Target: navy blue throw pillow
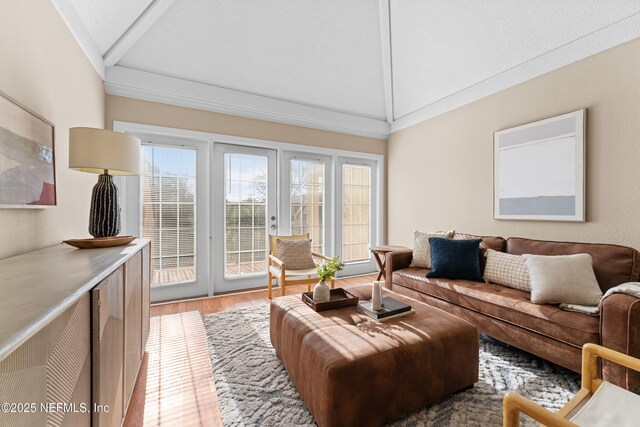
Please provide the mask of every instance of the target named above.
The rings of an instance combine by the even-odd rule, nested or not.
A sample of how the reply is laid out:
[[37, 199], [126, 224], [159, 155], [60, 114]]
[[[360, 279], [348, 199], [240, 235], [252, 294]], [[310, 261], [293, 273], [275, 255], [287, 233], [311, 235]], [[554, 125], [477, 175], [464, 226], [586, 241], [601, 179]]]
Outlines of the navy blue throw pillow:
[[480, 269], [479, 254], [481, 239], [455, 240], [440, 238], [429, 238], [431, 253], [431, 261], [432, 267], [430, 272], [425, 276], [428, 278], [442, 278], [485, 282]]

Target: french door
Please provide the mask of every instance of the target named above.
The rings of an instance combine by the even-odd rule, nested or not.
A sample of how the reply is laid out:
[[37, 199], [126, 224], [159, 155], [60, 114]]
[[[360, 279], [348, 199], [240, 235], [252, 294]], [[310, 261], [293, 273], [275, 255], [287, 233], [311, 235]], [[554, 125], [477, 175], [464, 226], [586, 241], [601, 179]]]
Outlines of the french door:
[[[276, 168], [277, 150], [216, 143], [214, 151], [213, 198], [214, 226], [213, 252], [214, 288], [216, 293], [264, 286], [266, 282], [268, 243], [269, 234], [299, 235], [308, 233], [312, 241], [312, 250], [330, 256], [338, 255], [347, 265], [342, 275], [364, 274], [374, 271], [376, 267], [369, 249], [377, 240], [377, 163], [371, 160], [329, 156], [306, 152], [282, 151], [280, 166]], [[277, 214], [277, 205], [281, 216]]]
[[375, 272], [376, 266], [369, 249], [378, 242], [377, 199], [377, 161], [354, 158], [325, 156], [307, 152], [284, 152], [282, 157], [281, 174], [281, 230], [286, 234], [296, 235], [309, 233], [312, 240], [312, 250], [328, 256], [338, 255], [345, 264], [345, 269], [340, 275], [351, 275]]
[[346, 265], [343, 274], [348, 275], [364, 274], [375, 271], [376, 265], [369, 248], [378, 242], [378, 219], [377, 162], [365, 159], [339, 157], [336, 162], [336, 187], [338, 193], [336, 199], [336, 240], [335, 245], [336, 253]]
[[156, 136], [144, 139], [142, 149], [144, 168], [142, 176], [127, 178], [133, 187], [139, 186], [140, 191], [126, 191], [126, 232], [152, 239], [152, 301], [159, 301], [200, 296], [266, 286], [268, 234], [296, 235], [309, 233], [313, 250], [328, 256], [336, 255], [347, 264], [340, 276], [368, 273], [376, 269], [368, 248], [378, 242], [378, 166], [377, 161], [308, 152], [283, 150]]
[[264, 286], [266, 282], [268, 243], [268, 234], [277, 234], [278, 228], [276, 186], [276, 150], [216, 143], [214, 148], [213, 183], [213, 254], [214, 286], [216, 293], [259, 287]]
[[[209, 278], [208, 274], [209, 196], [208, 173], [209, 145], [204, 141], [182, 141], [155, 136], [151, 141], [145, 140], [142, 147], [143, 172], [139, 178], [140, 192], [127, 192], [128, 204], [127, 215], [137, 217], [139, 221], [131, 221], [131, 233], [151, 240], [151, 300], [158, 301], [206, 295], [208, 291]], [[129, 194], [137, 200], [129, 200]]]

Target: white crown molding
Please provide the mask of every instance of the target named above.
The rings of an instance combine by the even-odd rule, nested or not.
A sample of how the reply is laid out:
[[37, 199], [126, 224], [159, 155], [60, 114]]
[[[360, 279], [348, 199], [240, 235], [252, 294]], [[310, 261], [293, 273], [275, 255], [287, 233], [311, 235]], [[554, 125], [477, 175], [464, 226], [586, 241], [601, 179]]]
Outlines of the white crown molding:
[[106, 69], [105, 91], [109, 94], [227, 114], [286, 124], [381, 139], [387, 139], [391, 126], [385, 121], [367, 118], [271, 98], [162, 75], [120, 66], [116, 66]]
[[105, 78], [105, 65], [101, 54], [83, 23], [77, 12], [69, 0], [51, 0], [54, 6], [85, 54], [88, 59], [103, 81]]
[[142, 13], [135, 21], [104, 55], [104, 63], [105, 67], [110, 67], [115, 65], [133, 46], [153, 25], [169, 8], [176, 0], [154, 0]]
[[633, 15], [530, 60], [444, 98], [395, 120], [391, 126], [391, 133], [398, 131], [487, 96], [537, 77], [634, 39], [640, 37], [640, 12]]

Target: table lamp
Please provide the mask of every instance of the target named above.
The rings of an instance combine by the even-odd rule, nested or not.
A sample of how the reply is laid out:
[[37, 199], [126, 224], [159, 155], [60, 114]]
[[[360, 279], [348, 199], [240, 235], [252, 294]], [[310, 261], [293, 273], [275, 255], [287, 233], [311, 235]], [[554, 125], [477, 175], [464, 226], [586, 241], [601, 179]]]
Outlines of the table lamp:
[[89, 233], [95, 238], [106, 238], [118, 235], [120, 231], [120, 211], [117, 187], [113, 181], [113, 175], [139, 175], [141, 170], [140, 159], [140, 140], [132, 136], [122, 133], [101, 129], [83, 127], [69, 128], [69, 169], [99, 174], [98, 182], [93, 188], [89, 221]]

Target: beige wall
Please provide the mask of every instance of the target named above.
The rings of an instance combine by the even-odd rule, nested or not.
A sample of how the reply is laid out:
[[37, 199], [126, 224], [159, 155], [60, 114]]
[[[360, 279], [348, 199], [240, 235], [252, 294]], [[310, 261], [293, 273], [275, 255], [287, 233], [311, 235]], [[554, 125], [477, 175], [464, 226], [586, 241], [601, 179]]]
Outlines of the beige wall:
[[[472, 233], [560, 240], [610, 242], [640, 247], [640, 39], [628, 43], [392, 134], [388, 142], [388, 239], [390, 243], [411, 245], [413, 229], [428, 230], [451, 229]], [[499, 221], [493, 220], [493, 132], [499, 130], [579, 109], [587, 107], [587, 223]]]
[[121, 121], [184, 129], [284, 142], [379, 154], [385, 154], [386, 145], [385, 140], [381, 140], [276, 123], [181, 107], [123, 97], [107, 95], [106, 100], [106, 125], [108, 129], [112, 129], [113, 121]]
[[75, 126], [103, 127], [104, 123], [104, 91], [102, 82], [50, 1], [26, 0], [0, 0], [0, 90], [53, 123], [55, 127], [55, 162], [58, 206], [52, 208], [16, 210], [0, 209], [0, 259], [58, 243], [63, 239], [88, 237], [87, 227], [91, 188], [97, 176], [68, 170], [68, 128]]

